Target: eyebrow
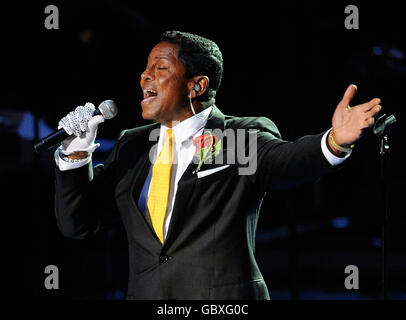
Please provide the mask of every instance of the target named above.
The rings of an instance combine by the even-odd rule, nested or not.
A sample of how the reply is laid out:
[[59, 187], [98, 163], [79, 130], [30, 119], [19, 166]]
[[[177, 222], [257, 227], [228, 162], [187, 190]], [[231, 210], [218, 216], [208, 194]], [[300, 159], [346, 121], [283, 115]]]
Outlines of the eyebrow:
[[[158, 60], [164, 60], [162, 59], [169, 61], [171, 60], [167, 57], [165, 56], [158, 56], [153, 59]], [[148, 55], [147, 62], [148, 64], [148, 62], [150, 59], [150, 58]]]
[[[153, 59], [164, 59], [168, 60], [170, 59], [166, 56], [158, 56]], [[149, 57], [148, 55], [147, 60], [151, 59], [150, 55]]]

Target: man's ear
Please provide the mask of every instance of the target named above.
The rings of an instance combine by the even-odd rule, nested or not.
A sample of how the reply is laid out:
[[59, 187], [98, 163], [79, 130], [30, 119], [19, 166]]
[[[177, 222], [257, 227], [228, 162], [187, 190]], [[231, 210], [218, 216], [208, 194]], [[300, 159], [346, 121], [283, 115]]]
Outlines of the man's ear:
[[196, 76], [194, 77], [193, 77], [191, 82], [190, 85], [191, 88], [190, 89], [191, 98], [195, 98], [202, 95], [208, 89], [209, 83], [209, 78], [206, 76]]

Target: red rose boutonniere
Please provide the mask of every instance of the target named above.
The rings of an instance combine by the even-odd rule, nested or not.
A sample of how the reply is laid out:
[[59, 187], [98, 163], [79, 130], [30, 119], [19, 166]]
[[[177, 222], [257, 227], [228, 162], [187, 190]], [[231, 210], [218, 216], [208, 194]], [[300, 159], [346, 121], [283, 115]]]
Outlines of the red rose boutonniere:
[[221, 140], [218, 140], [213, 134], [209, 133], [210, 134], [204, 134], [197, 137], [193, 140], [193, 145], [196, 147], [194, 156], [199, 162], [197, 167], [193, 173], [197, 173], [200, 169], [202, 165], [206, 160], [211, 159], [212, 162], [217, 155], [218, 155], [221, 149]]

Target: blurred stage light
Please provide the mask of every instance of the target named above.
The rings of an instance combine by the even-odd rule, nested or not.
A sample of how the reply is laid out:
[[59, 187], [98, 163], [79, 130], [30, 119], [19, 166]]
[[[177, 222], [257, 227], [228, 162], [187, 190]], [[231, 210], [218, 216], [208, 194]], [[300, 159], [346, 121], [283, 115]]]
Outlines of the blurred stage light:
[[341, 229], [348, 228], [350, 224], [350, 222], [349, 218], [345, 217], [338, 217], [333, 219], [332, 218], [331, 225], [332, 227], [337, 229]]

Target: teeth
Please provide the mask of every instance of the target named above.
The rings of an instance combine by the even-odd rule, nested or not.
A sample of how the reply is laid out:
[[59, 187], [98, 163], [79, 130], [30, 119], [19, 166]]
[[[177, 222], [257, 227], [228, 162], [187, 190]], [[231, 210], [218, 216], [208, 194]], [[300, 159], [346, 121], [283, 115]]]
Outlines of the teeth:
[[145, 92], [144, 93], [149, 96], [150, 95], [155, 95], [158, 93], [154, 90], [148, 89], [143, 91]]

